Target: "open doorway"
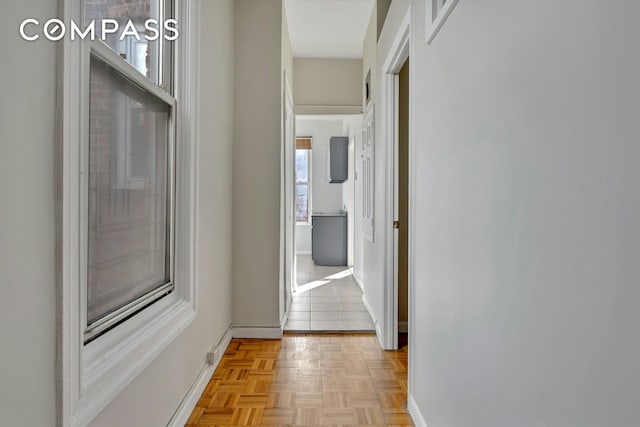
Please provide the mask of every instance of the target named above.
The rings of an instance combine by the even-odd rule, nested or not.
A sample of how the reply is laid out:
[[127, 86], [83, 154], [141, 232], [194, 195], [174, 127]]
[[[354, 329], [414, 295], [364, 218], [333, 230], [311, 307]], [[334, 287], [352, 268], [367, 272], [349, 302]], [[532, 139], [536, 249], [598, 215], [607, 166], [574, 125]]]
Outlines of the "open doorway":
[[384, 323], [382, 329], [382, 344], [385, 349], [397, 349], [412, 342], [412, 303], [411, 226], [412, 222], [411, 205], [412, 184], [411, 179], [411, 109], [410, 88], [411, 84], [410, 71], [410, 30], [411, 14], [408, 10], [398, 30], [383, 64], [382, 133], [386, 139], [385, 180], [386, 186], [385, 191], [388, 196], [385, 200], [384, 241], [385, 272], [384, 293]]
[[281, 259], [284, 275], [279, 291], [280, 309], [280, 324], [283, 325], [291, 308], [292, 297], [296, 282], [295, 275], [296, 268], [295, 249], [295, 243], [296, 237], [294, 201], [295, 196], [294, 169], [295, 160], [294, 155], [295, 143], [294, 139], [295, 131], [294, 105], [289, 78], [285, 71], [283, 78], [283, 85], [284, 89], [283, 96], [283, 133], [284, 137], [283, 156], [284, 167], [281, 176], [284, 196], [281, 207], [284, 213], [281, 219], [281, 226], [285, 228], [281, 240]]
[[398, 349], [408, 344], [408, 311], [409, 295], [408, 291], [409, 277], [409, 235], [408, 231], [409, 219], [409, 95], [409, 59], [407, 59], [398, 74], [398, 145], [397, 150], [398, 156], [396, 176], [397, 184], [397, 249], [397, 269], [396, 273], [398, 285]]
[[324, 332], [328, 331], [371, 332], [375, 327], [362, 301], [362, 289], [352, 276], [352, 266], [355, 223], [355, 146], [361, 137], [362, 114], [345, 115], [296, 115], [295, 162], [295, 193], [296, 243], [295, 248], [296, 284], [293, 290], [293, 302], [285, 329], [289, 332]]

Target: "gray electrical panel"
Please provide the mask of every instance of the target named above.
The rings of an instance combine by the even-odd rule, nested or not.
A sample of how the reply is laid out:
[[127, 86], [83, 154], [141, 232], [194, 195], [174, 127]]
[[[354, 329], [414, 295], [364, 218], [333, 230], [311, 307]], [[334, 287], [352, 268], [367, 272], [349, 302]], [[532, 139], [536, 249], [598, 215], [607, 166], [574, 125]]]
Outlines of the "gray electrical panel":
[[317, 265], [328, 266], [347, 266], [347, 216], [346, 211], [332, 214], [326, 213], [312, 215], [312, 259]]
[[329, 183], [344, 183], [348, 178], [348, 149], [349, 141], [348, 137], [330, 137], [329, 158]]

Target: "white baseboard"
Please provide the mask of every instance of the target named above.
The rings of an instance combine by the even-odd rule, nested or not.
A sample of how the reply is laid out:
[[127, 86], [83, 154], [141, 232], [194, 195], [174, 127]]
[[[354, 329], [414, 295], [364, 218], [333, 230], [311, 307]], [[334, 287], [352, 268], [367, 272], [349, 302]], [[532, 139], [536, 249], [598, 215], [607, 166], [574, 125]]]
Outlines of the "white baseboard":
[[367, 299], [365, 294], [363, 294], [362, 297], [362, 301], [374, 324], [377, 324], [377, 321], [372, 308], [371, 307]]
[[[285, 311], [280, 321], [280, 327], [283, 331], [288, 320], [289, 312], [290, 311]], [[292, 302], [290, 299], [287, 303], [288, 306], [290, 307], [292, 303]]]
[[361, 278], [356, 274], [354, 266], [350, 268], [352, 275], [352, 276], [363, 292], [364, 294], [364, 287]]
[[370, 316], [375, 327], [376, 335], [381, 346], [384, 347], [382, 344], [383, 342], [382, 335], [382, 331], [373, 311], [373, 310], [368, 301], [365, 294], [363, 294], [362, 299], [363, 304], [365, 307]]
[[186, 423], [202, 394], [209, 382], [223, 355], [232, 340], [231, 327], [225, 333], [213, 352], [216, 356], [212, 364], [206, 363], [201, 370], [192, 386], [182, 401], [172, 418], [167, 425], [167, 427], [183, 427]]
[[411, 416], [415, 426], [418, 427], [427, 427], [426, 421], [418, 407], [413, 396], [409, 396], [407, 404], [409, 413]]
[[398, 332], [401, 333], [408, 333], [408, 321], [399, 321], [398, 324]]
[[233, 326], [232, 334], [233, 338], [246, 338], [269, 339], [278, 339], [282, 338], [283, 331], [281, 326], [263, 327], [241, 326]]
[[380, 345], [381, 348], [384, 349], [383, 340], [383, 336], [380, 324], [376, 323], [375, 324], [375, 328], [376, 336]]

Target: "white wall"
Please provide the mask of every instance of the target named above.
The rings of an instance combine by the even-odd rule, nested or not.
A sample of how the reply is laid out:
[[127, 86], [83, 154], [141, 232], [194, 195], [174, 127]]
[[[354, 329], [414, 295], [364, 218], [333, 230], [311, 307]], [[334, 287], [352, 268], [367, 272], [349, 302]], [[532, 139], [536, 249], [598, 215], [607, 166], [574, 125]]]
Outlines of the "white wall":
[[[294, 85], [294, 98], [297, 111], [301, 112], [308, 106], [320, 107], [356, 107], [354, 112], [359, 112], [360, 102], [362, 94], [362, 60], [358, 59], [308, 58], [295, 58], [293, 63], [295, 72]], [[322, 114], [341, 113], [346, 111], [333, 111], [329, 108], [324, 110], [310, 109], [304, 114]]]
[[376, 37], [379, 37], [380, 34], [384, 25], [385, 19], [392, 0], [376, 0], [376, 9], [377, 19], [376, 17], [377, 25], [377, 31]]
[[235, 88], [233, 169], [233, 324], [256, 327], [279, 327], [280, 260], [281, 188], [281, 158], [282, 42], [282, 0], [235, 0], [235, 27], [236, 44], [235, 71]]
[[296, 226], [296, 253], [299, 255], [311, 255], [312, 244], [311, 239], [312, 233], [312, 229], [311, 224], [297, 223]]
[[166, 425], [186, 394], [204, 365], [206, 352], [218, 343], [231, 323], [231, 252], [231, 183], [233, 80], [233, 45], [234, 25], [232, 0], [222, 0], [214, 2], [201, 1], [202, 32], [200, 41], [201, 85], [199, 166], [198, 227], [198, 300], [197, 317], [185, 332], [174, 342], [105, 409], [91, 425], [106, 427], [132, 425], [153, 427]]
[[293, 94], [294, 76], [293, 78], [294, 70], [294, 60], [291, 46], [290, 35], [288, 30], [288, 26], [285, 7], [281, 7], [281, 46], [282, 54], [281, 67], [286, 73], [292, 94]]
[[55, 422], [55, 236], [54, 181], [55, 113], [55, 44], [46, 42], [28, 43], [20, 38], [17, 29], [24, 17], [33, 17], [42, 21], [56, 15], [57, 2], [53, 0], [33, 0], [2, 6], [0, 16], [0, 35], [3, 41], [2, 77], [0, 83], [3, 95], [0, 101], [0, 204], [0, 287], [3, 293], [0, 303], [0, 425], [10, 427], [28, 425], [53, 426]]
[[425, 45], [425, 1], [395, 0], [391, 5], [378, 50], [379, 66], [407, 5], [413, 4], [411, 67], [413, 103], [414, 230], [415, 280], [411, 383], [413, 395], [429, 426], [547, 426], [634, 426], [638, 423], [640, 338], [637, 332], [640, 271], [638, 267], [640, 196], [636, 186], [640, 178], [639, 134], [640, 74], [638, 2], [619, 2], [604, 14], [599, 0], [578, 0], [533, 2], [488, 0], [481, 2], [460, 2], [431, 46]]

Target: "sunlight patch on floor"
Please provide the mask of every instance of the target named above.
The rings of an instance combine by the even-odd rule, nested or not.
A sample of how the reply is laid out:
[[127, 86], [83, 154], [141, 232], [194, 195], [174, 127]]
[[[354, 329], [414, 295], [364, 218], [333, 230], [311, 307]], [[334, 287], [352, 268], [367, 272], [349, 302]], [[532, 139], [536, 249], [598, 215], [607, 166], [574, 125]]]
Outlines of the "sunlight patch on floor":
[[313, 289], [327, 284], [331, 282], [331, 280], [317, 280], [301, 285], [297, 286], [297, 287], [294, 293], [296, 295], [300, 295], [312, 290]]
[[334, 274], [333, 274], [329, 276], [325, 277], [325, 279], [332, 280], [338, 280], [352, 275], [351, 271], [348, 269], [345, 270]]

